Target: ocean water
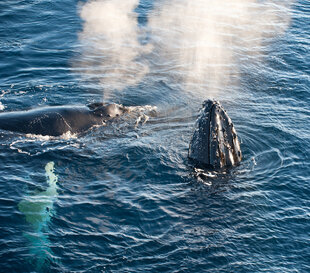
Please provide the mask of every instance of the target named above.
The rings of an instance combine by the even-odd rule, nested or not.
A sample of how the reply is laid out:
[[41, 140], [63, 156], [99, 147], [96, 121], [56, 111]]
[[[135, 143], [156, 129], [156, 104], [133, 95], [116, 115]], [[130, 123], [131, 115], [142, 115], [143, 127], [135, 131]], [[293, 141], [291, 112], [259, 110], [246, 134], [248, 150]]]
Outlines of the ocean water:
[[[227, 0], [193, 1], [118, 0], [102, 1], [46, 0], [1, 0], [0, 6], [0, 111], [25, 110], [49, 105], [84, 104], [96, 101], [115, 102], [137, 107], [133, 115], [106, 127], [95, 128], [81, 135], [69, 135], [53, 138], [0, 131], [0, 272], [310, 272], [310, 136], [309, 129], [310, 107], [310, 4], [308, 0], [284, 1]], [[187, 160], [188, 146], [202, 101], [209, 98], [219, 99], [232, 119], [241, 141], [243, 160], [239, 166], [225, 171], [214, 172], [205, 170], [204, 175], [198, 175]]]

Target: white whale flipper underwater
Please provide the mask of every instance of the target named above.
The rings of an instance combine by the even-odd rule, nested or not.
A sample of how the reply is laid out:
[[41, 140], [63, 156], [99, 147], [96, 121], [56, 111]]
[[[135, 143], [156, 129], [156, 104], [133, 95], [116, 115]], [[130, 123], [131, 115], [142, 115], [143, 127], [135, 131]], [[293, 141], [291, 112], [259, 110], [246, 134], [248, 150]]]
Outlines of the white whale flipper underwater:
[[34, 257], [37, 270], [41, 270], [45, 263], [49, 261], [49, 256], [53, 256], [52, 252], [49, 246], [50, 244], [47, 233], [48, 233], [47, 226], [48, 228], [48, 223], [54, 214], [54, 210], [53, 205], [58, 195], [57, 191], [58, 187], [57, 186], [58, 178], [54, 171], [54, 162], [48, 162], [45, 167], [45, 175], [46, 173], [48, 187], [45, 191], [37, 192], [33, 194], [26, 196], [18, 205], [18, 210], [24, 214], [27, 222], [31, 225], [31, 230], [23, 235], [27, 237], [31, 244], [30, 249]]

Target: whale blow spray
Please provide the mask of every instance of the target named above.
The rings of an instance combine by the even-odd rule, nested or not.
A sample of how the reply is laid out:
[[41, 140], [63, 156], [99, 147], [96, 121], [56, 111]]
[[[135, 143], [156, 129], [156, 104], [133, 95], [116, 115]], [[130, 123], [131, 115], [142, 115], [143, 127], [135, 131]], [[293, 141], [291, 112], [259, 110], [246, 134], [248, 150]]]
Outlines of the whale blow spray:
[[[115, 90], [120, 90], [143, 81], [154, 82], [164, 81], [171, 86], [175, 84], [197, 96], [210, 97], [225, 89], [229, 83], [238, 82], [241, 66], [249, 67], [260, 59], [271, 39], [284, 33], [290, 22], [290, 6], [293, 0], [194, 0], [168, 0], [154, 1], [154, 7], [148, 11], [148, 22], [142, 26], [138, 24], [138, 15], [136, 10], [139, 0], [91, 0], [80, 7], [80, 15], [83, 21], [83, 29], [79, 36], [82, 47], [82, 54], [76, 63], [78, 68], [88, 81], [100, 83], [106, 94]], [[148, 45], [140, 43], [143, 37], [147, 37]]]
[[289, 7], [291, 1], [284, 0], [280, 1], [274, 0], [268, 1], [246, 0], [163, 0], [158, 3], [151, 15], [149, 23], [151, 30], [154, 47], [155, 55], [171, 66], [172, 78], [182, 83], [185, 90], [204, 96], [216, 95], [218, 90], [223, 89], [233, 78], [238, 79], [238, 68], [242, 64], [247, 64], [258, 60], [263, 53], [265, 41], [284, 32], [289, 24], [290, 20]]
[[134, 85], [140, 82], [143, 77], [148, 71], [148, 66], [143, 63], [140, 57], [144, 52], [148, 51], [148, 46], [143, 46], [139, 41], [139, 35], [140, 31], [138, 26], [137, 15], [134, 11], [140, 0], [96, 0], [94, 1], [89, 1], [80, 8], [80, 16], [84, 22], [83, 26], [83, 30], [79, 35], [79, 39], [82, 45], [82, 55], [78, 61], [79, 69], [82, 69], [82, 74], [89, 80], [93, 80], [99, 82], [107, 94], [114, 90], [121, 90], [128, 86]]

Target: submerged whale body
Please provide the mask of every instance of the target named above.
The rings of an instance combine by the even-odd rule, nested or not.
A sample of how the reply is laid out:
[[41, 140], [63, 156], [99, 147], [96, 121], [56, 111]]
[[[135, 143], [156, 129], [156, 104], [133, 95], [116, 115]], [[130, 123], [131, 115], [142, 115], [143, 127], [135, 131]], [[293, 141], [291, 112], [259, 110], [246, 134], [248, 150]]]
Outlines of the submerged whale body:
[[240, 145], [235, 128], [231, 120], [219, 102], [211, 100], [208, 100], [203, 103], [203, 107], [197, 120], [195, 130], [190, 143], [189, 152], [188, 156], [194, 163], [200, 167], [210, 167], [214, 169], [218, 169], [237, 165], [241, 161], [242, 157]]
[[80, 133], [85, 131], [96, 125], [104, 125], [108, 121], [118, 117], [127, 111], [122, 105], [114, 104], [94, 103], [86, 106], [57, 106], [45, 107], [32, 110], [0, 113], [0, 129], [30, 134], [54, 136], [59, 136], [67, 132], [76, 133]]

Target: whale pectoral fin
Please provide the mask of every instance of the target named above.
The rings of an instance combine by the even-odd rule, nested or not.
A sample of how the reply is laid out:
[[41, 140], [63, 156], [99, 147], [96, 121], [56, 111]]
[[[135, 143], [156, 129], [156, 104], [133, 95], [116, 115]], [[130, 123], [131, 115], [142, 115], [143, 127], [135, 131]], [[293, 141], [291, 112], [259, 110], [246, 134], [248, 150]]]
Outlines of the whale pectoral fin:
[[57, 183], [58, 181], [58, 177], [59, 176], [55, 175], [54, 170], [54, 162], [52, 161], [50, 162], [48, 162], [45, 167], [46, 177], [47, 175], [47, 183], [51, 186]]
[[53, 207], [54, 199], [57, 195], [57, 188], [58, 176], [54, 172], [54, 162], [51, 161], [46, 164], [45, 169], [47, 179], [48, 187], [45, 191], [39, 191], [29, 195], [19, 202], [18, 207], [19, 211], [25, 215], [27, 222], [37, 227], [41, 226], [48, 221], [49, 221], [50, 217], [53, 213], [52, 209]]
[[42, 198], [42, 192], [40, 195], [36, 195], [30, 196], [27, 197], [18, 204], [18, 207], [19, 211], [23, 213], [26, 219], [26, 221], [34, 226], [38, 227], [39, 226], [43, 223], [47, 222], [50, 217], [49, 213], [46, 211], [46, 207], [51, 207], [53, 202], [44, 196]]

